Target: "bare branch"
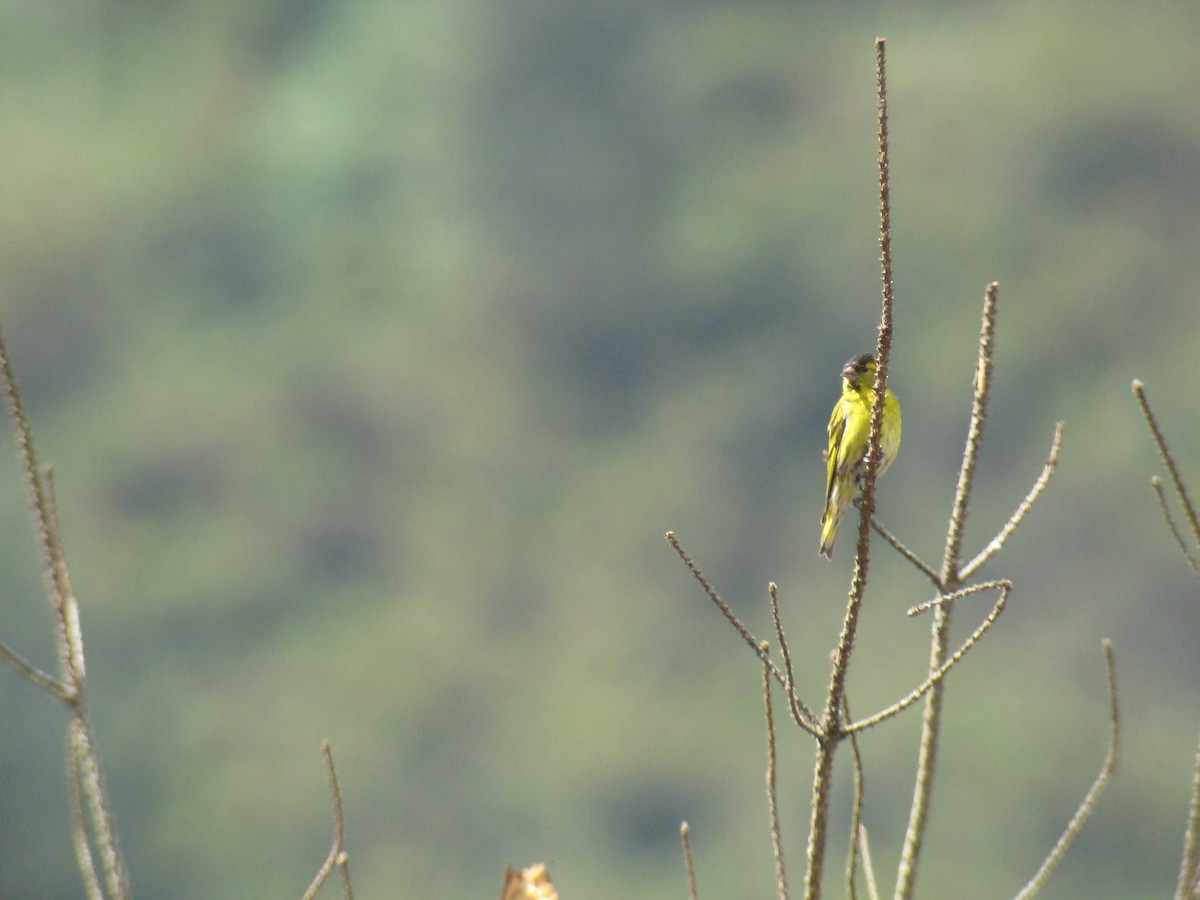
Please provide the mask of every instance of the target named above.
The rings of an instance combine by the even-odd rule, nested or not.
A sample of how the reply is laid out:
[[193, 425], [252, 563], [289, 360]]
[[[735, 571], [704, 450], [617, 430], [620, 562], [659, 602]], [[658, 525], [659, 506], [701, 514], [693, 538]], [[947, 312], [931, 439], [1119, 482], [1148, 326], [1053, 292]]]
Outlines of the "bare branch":
[[343, 900], [352, 900], [353, 895], [350, 878], [347, 853], [344, 848], [344, 815], [342, 797], [333, 759], [330, 742], [326, 739], [321, 746], [332, 797], [334, 812], [334, 829], [333, 840], [330, 852], [318, 873], [303, 896], [303, 900], [312, 900], [335, 868], [339, 869], [341, 875]]
[[[766, 774], [766, 783], [770, 826], [778, 889], [780, 900], [788, 900], [788, 889], [778, 809], [776, 738], [771, 697], [771, 681], [772, 675], [769, 665], [763, 664], [763, 689], [768, 747], [768, 762]], [[764, 641], [762, 648], [765, 654], [769, 654], [769, 648]]]
[[681, 825], [680, 830], [681, 843], [684, 855], [685, 867], [688, 883], [689, 892], [688, 894], [689, 900], [698, 900], [697, 886], [690, 842], [690, 827], [685, 820]]
[[1200, 544], [1200, 519], [1187, 491], [1155, 416], [1150, 408], [1143, 383], [1136, 379], [1132, 384], [1132, 390], [1139, 403], [1146, 421], [1168, 471], [1177, 494], [1184, 508], [1191, 526], [1193, 538]]
[[967, 640], [919, 686], [899, 701], [867, 718], [846, 726], [845, 732], [851, 734], [867, 729], [897, 714], [913, 704], [944, 679], [945, 675], [953, 668], [993, 625], [1006, 606], [1008, 595], [1012, 588], [1011, 581], [998, 580], [978, 585], [940, 597], [909, 610], [909, 615], [915, 615], [935, 607], [939, 607], [984, 590], [999, 589], [999, 596], [989, 614]]
[[1007, 539], [1021, 523], [1028, 512], [1045, 488], [1057, 465], [1063, 439], [1064, 423], [1060, 422], [1056, 426], [1051, 448], [1046, 462], [1040, 475], [1031, 489], [1008, 522], [988, 545], [969, 563], [963, 567], [959, 577], [963, 580], [968, 579], [997, 552], [1001, 549]]
[[795, 688], [794, 671], [788, 646], [781, 622], [777, 593], [777, 586], [773, 581], [769, 586], [772, 615], [784, 664], [785, 683], [784, 687], [792, 717], [798, 726], [815, 737], [818, 733], [815, 714], [799, 696]]
[[1110, 705], [1110, 739], [1105, 761], [1100, 772], [1060, 838], [1036, 874], [1017, 896], [1017, 900], [1024, 900], [1035, 895], [1044, 886], [1094, 810], [1097, 803], [1111, 781], [1117, 767], [1119, 754], [1119, 713], [1115, 667], [1112, 642], [1106, 639], [1102, 644], [1105, 656]]

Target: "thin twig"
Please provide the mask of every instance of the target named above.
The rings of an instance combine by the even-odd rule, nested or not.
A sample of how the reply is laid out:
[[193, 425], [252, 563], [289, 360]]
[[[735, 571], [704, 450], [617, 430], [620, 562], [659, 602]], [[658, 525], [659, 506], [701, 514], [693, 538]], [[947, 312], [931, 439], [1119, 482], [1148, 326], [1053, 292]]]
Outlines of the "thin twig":
[[969, 563], [962, 568], [959, 577], [964, 581], [969, 578], [992, 556], [1001, 549], [1004, 543], [1020, 524], [1043, 491], [1056, 468], [1061, 448], [1065, 424], [1059, 421], [1056, 425], [1051, 448], [1046, 462], [1041, 473], [1033, 486], [1004, 527], [988, 545]]
[[[864, 766], [857, 735], [851, 734], [849, 738], [851, 746], [854, 766], [854, 781], [850, 844], [847, 859], [847, 892], [850, 900], [857, 900], [856, 879], [858, 857], [861, 851], [861, 838], [865, 831], [862, 825], [865, 787]], [[843, 697], [844, 719], [848, 722], [852, 720], [848, 701]]]
[[105, 884], [110, 898], [125, 898], [129, 896], [128, 875], [113, 826], [113, 819], [108, 800], [108, 793], [91, 726], [83, 710], [77, 710], [69, 727], [70, 740], [75, 752], [73, 757], [91, 825], [91, 832], [97, 845]]
[[685, 820], [680, 826], [680, 835], [688, 884], [688, 894], [689, 900], [698, 900], [697, 886], [690, 840], [690, 826]]
[[786, 686], [786, 677], [762, 650], [762, 645], [736, 615], [726, 602], [716, 591], [696, 564], [682, 547], [674, 532], [668, 531], [664, 536], [714, 603], [747, 644], [751, 647], [762, 662], [770, 667], [773, 675], [780, 684]]
[[871, 524], [877, 533], [882, 537], [907, 560], [933, 582], [935, 586], [940, 585], [940, 576], [934, 569], [918, 557], [914, 552], [901, 542], [877, 520], [873, 518]]
[[773, 581], [768, 587], [771, 603], [772, 616], [784, 664], [785, 683], [784, 688], [792, 717], [798, 726], [813, 736], [817, 736], [816, 716], [799, 696], [795, 686], [794, 671], [787, 641], [782, 626], [777, 594], [777, 586]]
[[1156, 418], [1150, 408], [1143, 383], [1138, 379], [1132, 382], [1132, 390], [1138, 401], [1161, 456], [1166, 466], [1177, 494], [1187, 514], [1194, 539], [1200, 544], [1200, 519], [1188, 493]]
[[[788, 900], [788, 885], [786, 873], [778, 807], [776, 738], [771, 697], [771, 682], [772, 676], [769, 665], [763, 664], [763, 689], [768, 747], [768, 762], [766, 774], [766, 783], [772, 845], [776, 871], [778, 892], [780, 900]], [[762, 648], [765, 653], [769, 653], [769, 648], [765, 641]]]
[[1197, 888], [1200, 877], [1200, 744], [1198, 746], [1193, 773], [1193, 790], [1189, 806], [1188, 822], [1185, 830], [1184, 845], [1176, 894], [1176, 900], [1192, 900], [1198, 893]]
[[347, 853], [344, 848], [344, 815], [342, 797], [334, 764], [330, 742], [326, 739], [321, 746], [332, 797], [334, 813], [334, 829], [333, 840], [330, 852], [318, 873], [303, 896], [303, 900], [312, 900], [323, 885], [335, 867], [339, 869], [341, 875], [343, 900], [352, 900], [353, 894], [351, 885]]
[[104, 900], [104, 894], [100, 884], [91, 847], [84, 798], [84, 791], [81, 779], [80, 759], [74, 723], [68, 728], [67, 769], [67, 778], [69, 790], [71, 811], [71, 835], [78, 868], [84, 883], [84, 891], [88, 900]]
[[1171, 512], [1163, 489], [1161, 479], [1154, 475], [1151, 479], [1151, 486], [1155, 493], [1164, 517], [1173, 536], [1183, 555], [1195, 574], [1200, 575], [1200, 563], [1189, 548], [1183, 535], [1179, 529]]
[[46, 551], [56, 571], [51, 573], [52, 598], [58, 620], [60, 647], [60, 654], [63, 659], [64, 674], [69, 690], [76, 696], [75, 704], [82, 706], [82, 694], [86, 673], [86, 668], [78, 605], [66, 560], [52, 467], [46, 464], [40, 471], [44, 509], [43, 514], [49, 534], [49, 544]]
[[869, 900], [879, 900], [879, 892], [870, 849], [868, 829], [864, 825], [860, 825], [859, 841], [862, 849], [863, 868], [867, 883]]
[[0, 330], [0, 376], [17, 433], [18, 446], [36, 520], [39, 537], [49, 575], [56, 594], [60, 592], [59, 576], [62, 570], [60, 549], [61, 545], [55, 538], [47, 513], [48, 503], [34, 446], [32, 430], [28, 420], [2, 332]]
[[20, 675], [32, 683], [47, 690], [66, 703], [71, 704], [72, 696], [64, 686], [57, 679], [28, 662], [4, 643], [0, 641], [0, 656]]
[[939, 685], [947, 674], [983, 636], [991, 628], [1005, 608], [1012, 586], [1011, 582], [1000, 580], [978, 585], [940, 597], [909, 610], [908, 615], [915, 615], [932, 608], [939, 610], [958, 599], [984, 590], [999, 589], [999, 596], [988, 615], [969, 638], [917, 687], [910, 694], [888, 707], [866, 718], [846, 726], [845, 732], [851, 734], [870, 728], [906, 709]]
[[1110, 703], [1110, 739], [1105, 761], [1100, 772], [1055, 846], [1038, 871], [1017, 896], [1017, 900], [1032, 897], [1041, 890], [1093, 812], [1098, 801], [1111, 781], [1117, 767], [1119, 755], [1119, 711], [1112, 641], [1106, 639], [1102, 644], [1104, 650]]
[[942, 573], [943, 585], [960, 580], [958, 568], [962, 542], [972, 489], [986, 423], [992, 377], [998, 292], [999, 284], [993, 281], [986, 288], [982, 317], [971, 419], [947, 536]]

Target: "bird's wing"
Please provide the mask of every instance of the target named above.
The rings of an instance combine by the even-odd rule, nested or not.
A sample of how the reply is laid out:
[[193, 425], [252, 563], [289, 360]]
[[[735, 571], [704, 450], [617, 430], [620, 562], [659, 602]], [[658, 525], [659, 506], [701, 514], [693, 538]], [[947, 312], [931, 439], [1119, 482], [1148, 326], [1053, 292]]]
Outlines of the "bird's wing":
[[825, 500], [828, 505], [835, 484], [839, 462], [840, 450], [845, 430], [848, 409], [844, 396], [834, 405], [828, 425], [828, 447], [826, 456], [827, 464], [827, 483]]

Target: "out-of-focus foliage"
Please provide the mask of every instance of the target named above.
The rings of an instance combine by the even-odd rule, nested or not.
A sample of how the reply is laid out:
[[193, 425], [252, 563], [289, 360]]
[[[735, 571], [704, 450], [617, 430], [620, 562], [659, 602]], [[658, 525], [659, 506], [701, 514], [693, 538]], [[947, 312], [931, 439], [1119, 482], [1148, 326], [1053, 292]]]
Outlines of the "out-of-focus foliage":
[[[1033, 872], [1101, 764], [1106, 731], [1101, 637], [1114, 638], [1127, 727], [1122, 772], [1046, 896], [1121, 897], [1168, 892], [1176, 874], [1198, 712], [1200, 598], [1160, 521], [1147, 482], [1157, 463], [1127, 386], [1143, 377], [1194, 486], [1200, 487], [1200, 401], [1193, 385], [1200, 255], [1200, 99], [1195, 62], [1200, 16], [1183, 4], [846, 4], [831, 12], [775, 3], [293, 2], [74, 2], [0, 8], [0, 310], [44, 459], [55, 464], [65, 536], [84, 615], [95, 716], [136, 891], [146, 897], [298, 896], [322, 860], [331, 828], [318, 742], [331, 739], [345, 794], [354, 879], [361, 897], [397, 897], [412, 883], [446, 897], [495, 896], [506, 863], [548, 862], [564, 897], [682, 895], [677, 823], [690, 821], [702, 896], [733, 897], [749, 882], [771, 888], [757, 669], [660, 539], [672, 527], [739, 611], [766, 633], [766, 582], [778, 581], [808, 696], [824, 685], [849, 563], [817, 560], [823, 430], [842, 360], [872, 346], [878, 301], [873, 38], [889, 36], [897, 312], [892, 385], [905, 403], [905, 449], [878, 497], [884, 522], [935, 561], [966, 428], [979, 303], [986, 281], [1002, 282], [996, 390], [969, 540], [988, 540], [1037, 475], [1057, 418], [1068, 423], [1061, 470], [1043, 503], [988, 573], [1015, 580], [1010, 612], [954, 679], [921, 889], [928, 896], [1007, 896]], [[14, 677], [0, 677], [0, 896], [74, 896], [58, 710]], [[897, 561], [880, 558], [850, 687], [856, 713], [890, 701], [921, 677], [927, 626], [901, 617], [928, 590]], [[14, 454], [0, 456], [0, 637], [49, 666], [49, 627]], [[915, 750], [915, 715], [867, 737], [867, 823], [883, 877], [902, 837]], [[806, 742], [784, 741], [785, 839], [800, 860], [810, 765]]]

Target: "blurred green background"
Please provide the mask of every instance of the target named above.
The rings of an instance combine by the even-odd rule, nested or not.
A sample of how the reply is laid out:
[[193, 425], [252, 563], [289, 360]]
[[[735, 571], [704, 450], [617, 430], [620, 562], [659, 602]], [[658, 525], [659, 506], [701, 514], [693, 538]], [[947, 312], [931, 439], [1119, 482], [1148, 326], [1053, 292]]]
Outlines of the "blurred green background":
[[[888, 36], [897, 322], [891, 383], [905, 406], [905, 449], [880, 489], [880, 518], [929, 561], [937, 561], [966, 431], [983, 285], [1001, 282], [997, 374], [967, 553], [989, 541], [1039, 473], [1057, 420], [1067, 422], [1061, 469], [1038, 508], [984, 575], [1016, 582], [1009, 612], [955, 676], [920, 889], [925, 897], [1010, 897], [1036, 869], [1100, 767], [1108, 731], [1100, 639], [1115, 640], [1126, 736], [1119, 777], [1044, 897], [1167, 896], [1176, 877], [1200, 711], [1200, 592], [1168, 535], [1147, 481], [1161, 470], [1128, 386], [1141, 377], [1199, 494], [1200, 184], [1200, 11], [1188, 3], [853, 3], [822, 11], [800, 3], [430, 2], [16, 0], [0, 7], [0, 312], [44, 461], [54, 463], [68, 553], [83, 608], [94, 714], [135, 889], [140, 897], [299, 897], [327, 852], [331, 818], [318, 743], [330, 738], [345, 790], [352, 869], [359, 897], [496, 897], [504, 864], [546, 861], [564, 899], [685, 896], [677, 825], [691, 822], [702, 897], [772, 896], [758, 667], [661, 538], [671, 528], [753, 629], [768, 636], [767, 581], [778, 582], [806, 697], [820, 697], [843, 608], [851, 557], [845, 540], [832, 564], [817, 559], [824, 427], [843, 360], [873, 345], [878, 309], [874, 37]], [[0, 897], [79, 897], [68, 833], [62, 709], [8, 672], [0, 680]], [[923, 676], [928, 624], [902, 615], [930, 589], [894, 555], [879, 551], [849, 688], [859, 715], [901, 696]], [[0, 638], [48, 668], [54, 659], [35, 542], [11, 439], [0, 458]], [[910, 798], [919, 713], [866, 738], [867, 814], [877, 869], [889, 892]], [[783, 737], [784, 828], [794, 877], [801, 875], [812, 749], [801, 734]], [[842, 756], [834, 818], [844, 835], [850, 773]], [[841, 836], [831, 848], [830, 894], [841, 895]], [[984, 613], [983, 601], [957, 617], [964, 636]]]

